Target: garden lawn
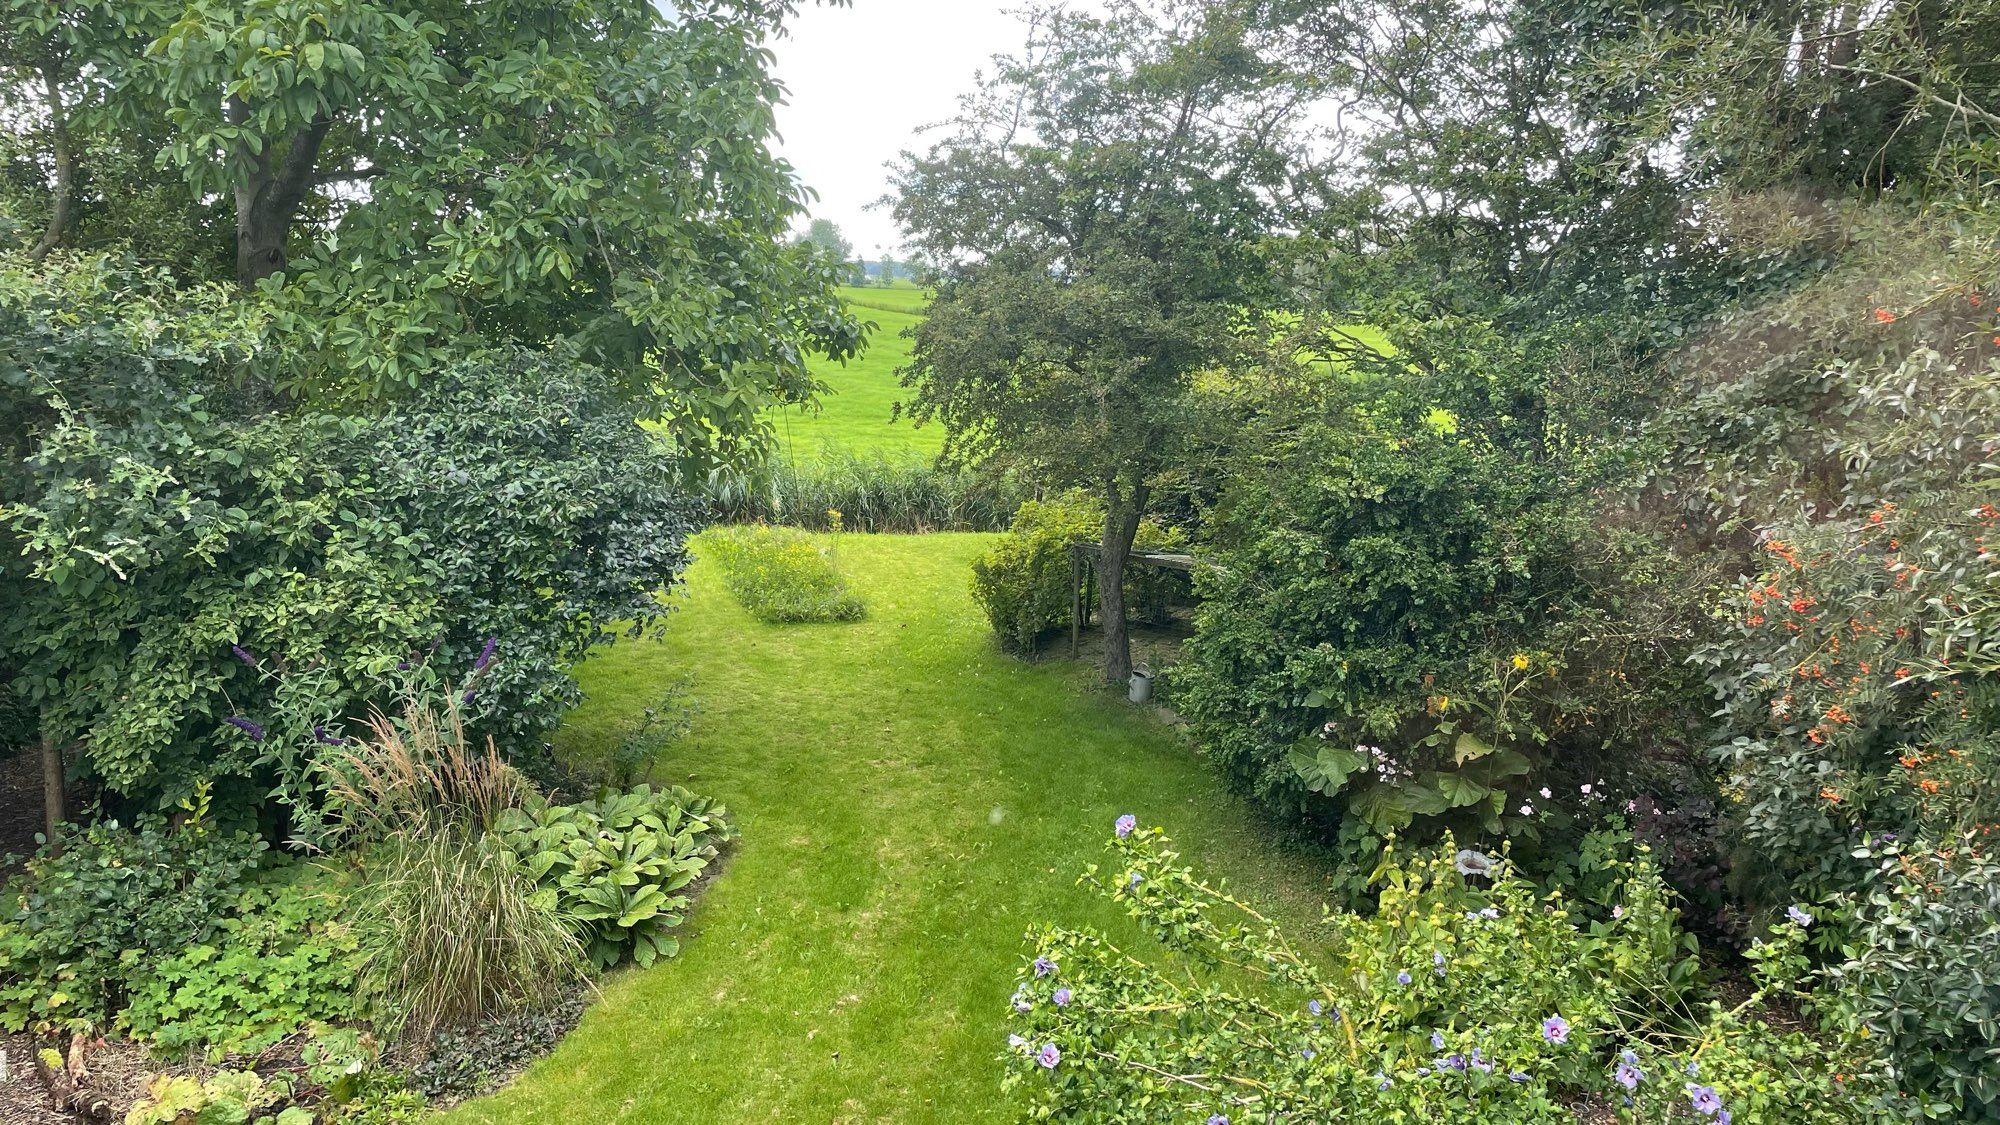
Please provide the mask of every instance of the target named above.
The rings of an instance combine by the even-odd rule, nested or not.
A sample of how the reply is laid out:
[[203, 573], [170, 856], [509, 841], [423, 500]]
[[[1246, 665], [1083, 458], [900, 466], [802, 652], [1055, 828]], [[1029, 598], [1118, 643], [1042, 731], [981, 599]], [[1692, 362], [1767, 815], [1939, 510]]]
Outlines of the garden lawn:
[[1091, 687], [1088, 673], [1062, 662], [1029, 665], [1000, 654], [968, 593], [968, 566], [992, 535], [844, 536], [837, 552], [870, 616], [852, 624], [769, 626], [752, 621], [723, 591], [709, 563], [692, 568], [689, 595], [662, 642], [622, 642], [580, 670], [590, 698], [558, 735], [558, 750], [580, 760], [600, 756], [661, 685], [690, 670], [702, 709], [694, 732], [655, 775], [723, 798], [743, 831], [689, 917], [679, 958], [608, 977], [602, 998], [571, 1037], [507, 1089], [454, 1111], [453, 1122], [977, 1122], [1013, 1117], [998, 1088], [1009, 998], [1027, 926], [1041, 920], [1107, 925], [1121, 941], [1141, 942], [1116, 908], [1075, 882], [1084, 865], [1102, 859], [1114, 817], [1127, 811], [1170, 830], [1187, 856], [1297, 927], [1319, 918], [1318, 865], [1282, 851], [1156, 714]]
[[817, 410], [791, 409], [775, 412], [773, 419], [783, 456], [808, 460], [830, 449], [851, 453], [933, 457], [943, 443], [943, 429], [935, 424], [918, 428], [907, 419], [892, 420], [894, 404], [909, 393], [897, 381], [896, 370], [908, 362], [912, 341], [901, 334], [921, 322], [926, 293], [918, 289], [844, 288], [840, 290], [857, 316], [875, 325], [863, 356], [844, 364], [821, 358], [812, 363], [813, 374], [831, 388]]

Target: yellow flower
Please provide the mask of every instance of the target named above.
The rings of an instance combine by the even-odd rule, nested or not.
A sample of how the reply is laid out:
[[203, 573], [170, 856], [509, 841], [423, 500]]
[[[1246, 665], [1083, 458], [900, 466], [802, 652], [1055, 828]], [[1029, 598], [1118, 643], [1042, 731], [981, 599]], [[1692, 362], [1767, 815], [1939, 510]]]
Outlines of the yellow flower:
[[1517, 670], [1526, 670], [1530, 663], [1529, 657], [1524, 654], [1518, 653], [1513, 655], [1512, 660], [1513, 667]]

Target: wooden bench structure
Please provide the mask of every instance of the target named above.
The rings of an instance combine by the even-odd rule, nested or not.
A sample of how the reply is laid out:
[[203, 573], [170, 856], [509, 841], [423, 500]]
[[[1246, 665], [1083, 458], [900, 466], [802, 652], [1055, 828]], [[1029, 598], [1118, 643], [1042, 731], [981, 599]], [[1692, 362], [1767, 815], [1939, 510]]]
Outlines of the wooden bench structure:
[[[1072, 594], [1071, 619], [1071, 660], [1079, 656], [1082, 624], [1096, 600], [1091, 594], [1095, 584], [1088, 579], [1094, 579], [1102, 553], [1102, 545], [1094, 542], [1071, 542], [1070, 547], [1070, 587]], [[1135, 563], [1192, 573], [1196, 561], [1193, 555], [1133, 550], [1128, 556], [1128, 566]]]

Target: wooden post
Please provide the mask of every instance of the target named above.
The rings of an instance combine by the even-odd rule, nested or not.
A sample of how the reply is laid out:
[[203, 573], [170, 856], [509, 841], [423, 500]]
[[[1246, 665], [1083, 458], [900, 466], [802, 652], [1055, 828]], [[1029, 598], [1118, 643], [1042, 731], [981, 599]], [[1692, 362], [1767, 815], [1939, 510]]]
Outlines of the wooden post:
[[1082, 582], [1082, 548], [1073, 542], [1069, 548], [1070, 560], [1071, 624], [1071, 642], [1070, 657], [1073, 661], [1078, 658], [1080, 651], [1081, 618], [1083, 609]]

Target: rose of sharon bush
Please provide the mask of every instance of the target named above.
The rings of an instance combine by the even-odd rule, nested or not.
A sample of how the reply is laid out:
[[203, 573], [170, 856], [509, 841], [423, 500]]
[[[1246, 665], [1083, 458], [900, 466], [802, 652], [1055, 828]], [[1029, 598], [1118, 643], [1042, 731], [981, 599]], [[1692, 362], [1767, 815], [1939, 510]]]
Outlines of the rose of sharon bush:
[[[1487, 857], [1486, 875], [1463, 875], [1451, 846], [1404, 857], [1390, 849], [1377, 871], [1381, 909], [1372, 915], [1330, 914], [1324, 948], [1304, 950], [1255, 909], [1181, 865], [1159, 829], [1127, 827], [1122, 817], [1109, 864], [1090, 866], [1082, 881], [1121, 904], [1168, 952], [1156, 963], [1093, 930], [1043, 926], [1027, 935], [1035, 948], [1012, 996], [1005, 1086], [1026, 1096], [1030, 1118], [1090, 1121], [1325, 1121], [1574, 1122], [1577, 1101], [1594, 1097], [1617, 1107], [1621, 1120], [1854, 1122], [1872, 1119], [1871, 1061], [1852, 1043], [1777, 1031], [1748, 1016], [1779, 984], [1767, 983], [1736, 1009], [1691, 1004], [1677, 969], [1692, 948], [1675, 927], [1673, 903], [1646, 851], [1610, 861], [1617, 881], [1612, 916], [1597, 919], [1522, 879], [1507, 856]], [[1802, 927], [1781, 923], [1760, 956], [1782, 966], [1796, 963]]]

